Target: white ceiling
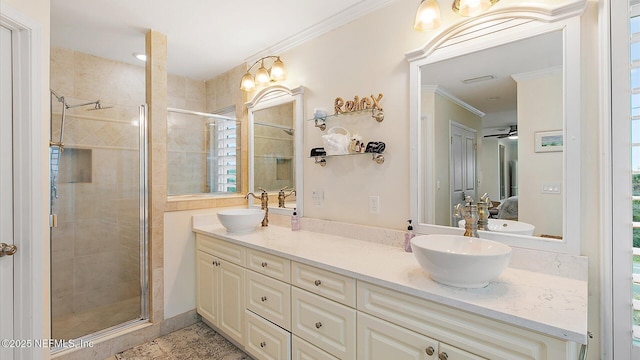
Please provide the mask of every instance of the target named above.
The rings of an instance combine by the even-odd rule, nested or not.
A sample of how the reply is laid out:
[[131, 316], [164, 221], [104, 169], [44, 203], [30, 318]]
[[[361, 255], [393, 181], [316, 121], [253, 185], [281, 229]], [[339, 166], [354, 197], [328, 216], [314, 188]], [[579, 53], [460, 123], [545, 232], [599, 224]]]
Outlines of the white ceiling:
[[167, 35], [168, 49], [168, 69], [169, 73], [206, 81], [248, 60], [254, 60], [269, 49], [283, 51], [302, 39], [323, 33], [387, 4], [393, 0], [328, 0], [316, 1], [282, 0], [83, 0], [51, 0], [51, 46], [71, 49], [106, 58], [139, 65], [132, 53], [145, 53], [145, 33], [151, 29]]
[[[435, 85], [469, 105], [486, 114], [483, 120], [483, 127], [502, 127], [516, 124], [517, 96], [516, 82], [511, 75], [523, 74], [552, 69], [561, 68], [563, 63], [563, 35], [561, 31], [544, 34], [487, 49], [423, 66], [421, 70], [423, 85]], [[461, 80], [481, 77], [487, 75], [493, 75], [495, 79], [468, 84], [464, 84]]]

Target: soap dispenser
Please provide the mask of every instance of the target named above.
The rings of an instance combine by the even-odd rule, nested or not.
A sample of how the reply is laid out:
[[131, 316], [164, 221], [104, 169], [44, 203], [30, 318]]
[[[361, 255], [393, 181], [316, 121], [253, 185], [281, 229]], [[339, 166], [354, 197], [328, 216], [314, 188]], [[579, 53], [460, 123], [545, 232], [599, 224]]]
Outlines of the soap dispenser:
[[412, 238], [415, 237], [415, 233], [414, 233], [412, 224], [412, 220], [408, 220], [408, 226], [406, 234], [405, 232], [404, 250], [407, 252], [412, 252], [411, 243], [410, 243]]
[[291, 217], [291, 229], [292, 231], [296, 231], [300, 230], [299, 217], [297, 213], [297, 212], [295, 207]]

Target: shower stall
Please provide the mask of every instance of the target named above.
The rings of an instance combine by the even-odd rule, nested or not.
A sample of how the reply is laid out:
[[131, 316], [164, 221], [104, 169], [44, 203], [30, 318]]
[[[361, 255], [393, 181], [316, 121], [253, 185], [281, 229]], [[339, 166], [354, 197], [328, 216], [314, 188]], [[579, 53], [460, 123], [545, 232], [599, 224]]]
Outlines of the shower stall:
[[51, 335], [53, 339], [65, 340], [80, 339], [90, 340], [138, 323], [148, 320], [147, 195], [147, 127], [145, 106], [137, 106], [104, 104], [98, 99], [70, 98], [51, 90], [50, 174], [51, 196]]

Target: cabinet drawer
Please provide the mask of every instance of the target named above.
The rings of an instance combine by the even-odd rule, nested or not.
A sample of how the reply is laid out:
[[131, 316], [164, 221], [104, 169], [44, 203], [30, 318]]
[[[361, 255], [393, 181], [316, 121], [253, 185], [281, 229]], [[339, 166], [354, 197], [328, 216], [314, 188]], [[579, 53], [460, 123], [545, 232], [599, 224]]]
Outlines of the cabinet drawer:
[[302, 288], [319, 295], [323, 296], [351, 307], [355, 307], [356, 301], [356, 288], [355, 279], [328, 271], [295, 262], [292, 262], [292, 275], [291, 283], [296, 286]]
[[196, 243], [197, 249], [220, 258], [231, 262], [241, 266], [245, 266], [245, 247], [223, 240], [210, 237], [199, 234], [196, 234]]
[[247, 308], [252, 311], [277, 325], [290, 331], [291, 327], [291, 306], [290, 285], [249, 270], [246, 272], [247, 294]]
[[356, 310], [292, 286], [292, 333], [335, 356], [341, 359], [354, 359], [356, 354], [355, 342], [356, 330]]
[[357, 320], [357, 360], [364, 360], [412, 359], [436, 360], [439, 358], [439, 345], [438, 341], [366, 314], [358, 311]]
[[291, 276], [291, 264], [290, 260], [282, 258], [281, 257], [253, 249], [247, 249], [247, 268], [248, 268], [262, 274], [272, 277], [281, 281], [289, 283]]
[[421, 334], [438, 340], [440, 344], [445, 343], [492, 360], [537, 360], [563, 358], [566, 351], [566, 342], [564, 341], [456, 309], [413, 296], [399, 293], [390, 289], [360, 281], [358, 281], [358, 310], [370, 314]]
[[291, 360], [290, 350], [291, 346], [291, 334], [248, 310], [246, 310], [246, 341], [245, 350], [251, 355], [259, 360]]
[[315, 346], [300, 338], [292, 334], [292, 359], [295, 360], [340, 360]]

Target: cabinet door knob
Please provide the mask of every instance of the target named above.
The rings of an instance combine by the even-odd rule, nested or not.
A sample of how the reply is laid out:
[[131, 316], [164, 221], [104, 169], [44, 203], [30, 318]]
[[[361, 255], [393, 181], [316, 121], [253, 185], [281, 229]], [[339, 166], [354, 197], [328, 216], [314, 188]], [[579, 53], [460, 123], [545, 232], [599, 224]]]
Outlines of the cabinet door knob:
[[439, 360], [447, 360], [448, 358], [448, 354], [445, 352], [443, 352], [439, 354]]
[[322, 328], [322, 324], [321, 322], [317, 322], [315, 325], [315, 326], [318, 330], [321, 326]]
[[264, 302], [268, 299], [267, 298], [266, 296], [262, 296], [261, 299], [262, 302]]
[[426, 348], [426, 351], [425, 349], [427, 355], [430, 356], [434, 354], [435, 353], [435, 349], [431, 346], [430, 346]]
[[264, 348], [266, 346], [266, 342], [262, 342], [259, 344], [261, 348]]
[[321, 284], [321, 280], [315, 280], [314, 284], [316, 285], [314, 286], [320, 286]]
[[267, 262], [262, 262], [261, 265], [263, 267], [267, 267]]

